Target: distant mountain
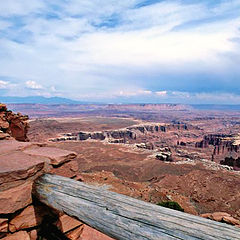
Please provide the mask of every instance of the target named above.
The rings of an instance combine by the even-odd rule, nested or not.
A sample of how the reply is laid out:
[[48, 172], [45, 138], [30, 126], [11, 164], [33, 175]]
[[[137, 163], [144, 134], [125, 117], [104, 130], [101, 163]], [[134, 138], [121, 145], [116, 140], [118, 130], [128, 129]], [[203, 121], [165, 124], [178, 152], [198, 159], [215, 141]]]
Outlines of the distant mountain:
[[221, 104], [194, 104], [190, 105], [195, 109], [200, 110], [211, 110], [228, 111], [240, 111], [240, 105]]
[[6, 96], [0, 96], [0, 102], [5, 103], [15, 103], [34, 104], [87, 104], [87, 102], [79, 101], [77, 101], [65, 98], [57, 97], [48, 97], [50, 98], [39, 96], [20, 97]]

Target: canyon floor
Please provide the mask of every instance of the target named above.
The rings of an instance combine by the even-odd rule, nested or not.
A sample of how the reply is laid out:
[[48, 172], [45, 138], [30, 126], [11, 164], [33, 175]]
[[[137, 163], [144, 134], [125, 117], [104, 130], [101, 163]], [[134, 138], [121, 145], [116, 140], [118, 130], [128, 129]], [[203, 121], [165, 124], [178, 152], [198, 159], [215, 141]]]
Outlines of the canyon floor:
[[30, 115], [30, 127], [28, 133], [28, 137], [31, 142], [43, 142], [52, 147], [76, 152], [79, 169], [76, 179], [89, 183], [102, 185], [111, 190], [153, 203], [158, 203], [164, 201], [174, 201], [179, 203], [185, 212], [197, 215], [208, 213], [221, 212], [227, 212], [236, 219], [240, 220], [240, 196], [239, 152], [240, 112], [234, 111], [214, 111], [196, 110], [187, 106], [169, 105], [164, 105], [98, 106], [74, 106], [72, 112], [65, 106], [39, 106], [38, 111], [34, 111], [34, 106], [28, 105], [10, 105], [13, 109]]

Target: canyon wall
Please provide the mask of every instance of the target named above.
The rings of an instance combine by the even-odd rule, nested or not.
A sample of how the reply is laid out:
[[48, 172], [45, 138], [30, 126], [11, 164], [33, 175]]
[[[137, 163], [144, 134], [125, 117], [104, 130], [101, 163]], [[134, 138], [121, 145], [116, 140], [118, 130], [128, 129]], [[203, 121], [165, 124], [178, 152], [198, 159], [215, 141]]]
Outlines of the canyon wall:
[[72, 133], [62, 134], [62, 136], [49, 140], [54, 142], [72, 140], [77, 141], [81, 141], [90, 139], [103, 141], [104, 140], [108, 140], [108, 142], [113, 143], [125, 143], [130, 140], [135, 140], [139, 137], [137, 136], [141, 136], [144, 134], [148, 134], [160, 132], [164, 133], [170, 131], [174, 131], [183, 130], [185, 131], [194, 129], [199, 130], [196, 126], [189, 125], [182, 123], [178, 123], [174, 124], [151, 124], [137, 125], [121, 129], [115, 130], [110, 130], [95, 132], [84, 132]]
[[195, 146], [198, 148], [208, 148], [209, 146], [213, 146], [214, 148], [212, 154], [212, 161], [233, 167], [236, 170], [240, 170], [240, 136], [238, 135], [215, 134], [210, 134], [203, 137], [205, 138], [200, 142], [197, 142]]

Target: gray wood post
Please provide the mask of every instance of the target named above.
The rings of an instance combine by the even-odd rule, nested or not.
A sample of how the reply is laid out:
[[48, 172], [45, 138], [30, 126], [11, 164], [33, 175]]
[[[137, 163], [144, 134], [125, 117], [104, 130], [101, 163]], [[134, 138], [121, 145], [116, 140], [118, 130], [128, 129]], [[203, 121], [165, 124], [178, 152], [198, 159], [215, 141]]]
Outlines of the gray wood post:
[[240, 229], [223, 223], [220, 223], [192, 215], [173, 210], [135, 199], [130, 197], [105, 190], [101, 188], [56, 175], [45, 174], [35, 181], [34, 193], [39, 200], [49, 206], [76, 218], [94, 228], [109, 236], [119, 240], [166, 240], [174, 239], [191, 240], [240, 240]]

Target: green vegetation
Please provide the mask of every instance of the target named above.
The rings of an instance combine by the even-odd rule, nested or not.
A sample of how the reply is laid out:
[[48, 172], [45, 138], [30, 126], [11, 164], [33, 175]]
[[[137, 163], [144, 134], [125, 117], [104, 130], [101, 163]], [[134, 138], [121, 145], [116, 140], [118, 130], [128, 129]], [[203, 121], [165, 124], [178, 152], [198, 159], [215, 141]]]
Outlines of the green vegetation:
[[184, 210], [177, 202], [171, 201], [164, 201], [157, 204], [157, 205], [168, 208], [173, 209], [175, 210], [184, 212]]

